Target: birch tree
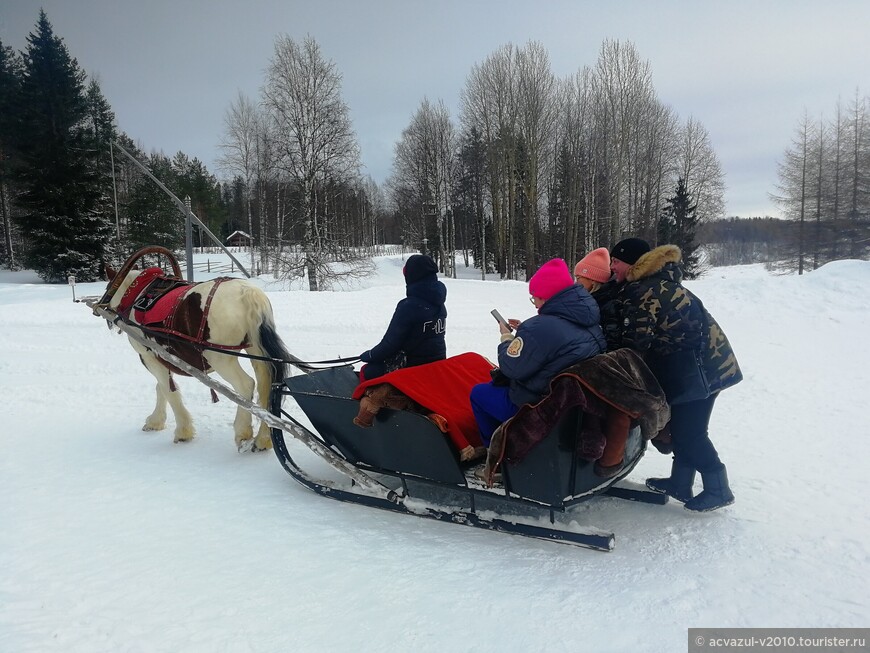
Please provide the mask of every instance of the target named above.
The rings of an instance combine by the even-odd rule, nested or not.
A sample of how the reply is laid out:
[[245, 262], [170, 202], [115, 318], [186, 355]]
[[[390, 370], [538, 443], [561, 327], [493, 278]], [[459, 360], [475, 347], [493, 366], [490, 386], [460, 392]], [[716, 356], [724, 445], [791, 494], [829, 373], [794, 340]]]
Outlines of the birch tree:
[[689, 194], [693, 199], [697, 207], [697, 215], [701, 221], [724, 218], [724, 176], [714, 149], [710, 141], [709, 133], [703, 125], [692, 117], [689, 117], [681, 131], [678, 160], [678, 176], [683, 179]]
[[596, 173], [591, 155], [592, 124], [591, 69], [585, 67], [563, 81], [560, 87], [560, 118], [558, 122], [557, 143], [554, 149], [557, 154], [557, 179], [554, 184], [554, 190], [559, 194], [558, 201], [559, 219], [563, 227], [565, 255], [572, 259], [579, 258], [580, 253], [590, 251], [596, 247], [597, 215], [594, 206], [594, 185]]
[[[254, 260], [254, 230], [252, 204], [253, 200], [253, 185], [259, 165], [258, 155], [258, 142], [262, 134], [262, 120], [255, 104], [240, 91], [225, 113], [224, 120], [225, 133], [219, 145], [221, 153], [218, 163], [224, 171], [232, 175], [241, 177], [244, 183], [244, 196], [248, 233], [251, 237], [250, 246], [250, 253], [252, 264]], [[260, 236], [260, 247], [264, 248], [266, 235], [261, 229]]]
[[596, 107], [605, 137], [604, 156], [609, 175], [611, 200], [610, 231], [610, 241], [615, 242], [625, 233], [636, 232], [635, 216], [629, 210], [633, 181], [632, 173], [633, 154], [638, 131], [644, 123], [644, 112], [654, 95], [649, 63], [641, 59], [633, 44], [612, 40], [604, 40], [595, 69], [594, 81], [596, 96]]
[[326, 217], [318, 214], [318, 194], [329, 178], [355, 178], [359, 165], [359, 147], [351, 124], [348, 107], [341, 96], [341, 77], [334, 63], [325, 59], [317, 42], [310, 35], [300, 44], [286, 35], [276, 38], [274, 53], [268, 68], [268, 79], [263, 91], [263, 101], [275, 129], [278, 164], [300, 188], [299, 212], [303, 223], [303, 266], [308, 276], [310, 291], [321, 290], [320, 277], [329, 274], [328, 259], [328, 225]]
[[[443, 100], [434, 105], [424, 98], [395, 147], [394, 180], [401, 188], [410, 189], [415, 193], [420, 208], [422, 229], [422, 237], [433, 236], [438, 260], [442, 270], [448, 276], [455, 277], [455, 231], [452, 219], [452, 190], [456, 168], [456, 134]], [[428, 226], [426, 221], [430, 218], [434, 220], [433, 232]]]
[[475, 127], [481, 135], [486, 150], [487, 192], [491, 208], [495, 249], [494, 255], [496, 268], [502, 277], [515, 278], [514, 244], [513, 240], [516, 190], [516, 178], [513, 173], [516, 166], [516, 125], [518, 113], [516, 79], [516, 48], [511, 44], [506, 44], [492, 54], [482, 63], [473, 66], [461, 95], [461, 121], [464, 133], [469, 133]]
[[540, 229], [540, 202], [541, 188], [546, 186], [544, 181], [552, 172], [552, 152], [557, 114], [557, 88], [556, 81], [550, 69], [549, 56], [540, 42], [531, 42], [517, 52], [516, 60], [517, 118], [517, 131], [522, 141], [525, 153], [522, 174], [522, 190], [526, 201], [523, 205], [528, 211], [522, 216], [523, 226], [526, 279], [530, 278], [538, 268], [536, 236]]
[[632, 216], [632, 232], [649, 236], [653, 232], [658, 218], [658, 209], [666, 202], [663, 193], [676, 172], [677, 142], [677, 120], [673, 111], [653, 96], [648, 98], [638, 111], [639, 120], [633, 137], [627, 169], [626, 204], [628, 216]]

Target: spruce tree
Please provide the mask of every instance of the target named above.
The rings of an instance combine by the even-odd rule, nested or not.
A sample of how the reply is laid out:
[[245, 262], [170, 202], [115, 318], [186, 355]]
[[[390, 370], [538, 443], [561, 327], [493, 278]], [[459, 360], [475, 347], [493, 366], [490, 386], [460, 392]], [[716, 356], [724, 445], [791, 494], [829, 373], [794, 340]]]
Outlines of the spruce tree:
[[682, 254], [682, 268], [684, 276], [688, 279], [693, 279], [700, 275], [699, 263], [700, 259], [696, 235], [699, 219], [696, 214], [697, 204], [693, 204], [682, 176], [678, 181], [674, 196], [667, 199], [659, 217], [657, 235], [659, 244], [674, 244], [680, 247]]
[[196, 158], [191, 159], [180, 150], [172, 160], [175, 185], [169, 187], [182, 200], [187, 196], [191, 198], [191, 205], [193, 213], [215, 234], [219, 232], [226, 219], [227, 212], [221, 200], [220, 185], [203, 163]]
[[15, 173], [22, 189], [17, 201], [23, 213], [15, 218], [27, 242], [26, 263], [37, 271], [41, 277], [51, 282], [64, 281], [68, 275], [75, 275], [81, 282], [98, 279], [99, 268], [111, 227], [102, 205], [97, 162], [98, 153], [88, 128], [88, 102], [84, 89], [85, 74], [68, 52], [61, 38], [55, 36], [45, 13], [41, 10], [35, 31], [28, 36], [20, 94], [17, 143], [21, 164]]
[[[184, 246], [184, 218], [171, 198], [150, 179], [144, 175], [139, 175], [131, 188], [126, 209], [128, 226], [125, 243], [133, 250], [152, 245], [158, 245], [174, 250]], [[176, 194], [178, 183], [171, 161], [162, 154], [153, 154], [149, 159], [147, 166], [151, 173]]]
[[[118, 137], [114, 114], [109, 104], [104, 97], [97, 81], [93, 79], [88, 85], [86, 94], [87, 106], [87, 116], [85, 120], [86, 136], [89, 142], [89, 149], [94, 151], [94, 164], [97, 184], [99, 208], [100, 213], [106, 216], [114, 216], [113, 175], [113, 156], [112, 143]], [[114, 235], [118, 239], [117, 229]]]

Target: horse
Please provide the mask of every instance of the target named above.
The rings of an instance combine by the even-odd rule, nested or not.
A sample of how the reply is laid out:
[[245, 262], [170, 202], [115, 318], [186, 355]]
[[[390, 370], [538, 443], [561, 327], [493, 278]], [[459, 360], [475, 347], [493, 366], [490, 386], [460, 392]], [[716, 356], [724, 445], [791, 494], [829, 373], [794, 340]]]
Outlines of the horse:
[[[105, 266], [108, 281], [109, 308], [131, 322], [145, 327], [149, 336], [190, 365], [206, 373], [215, 372], [228, 382], [239, 395], [252, 402], [256, 387], [259, 407], [267, 409], [271, 385], [284, 380], [287, 374], [287, 362], [295, 361], [276, 332], [272, 306], [266, 294], [256, 285], [246, 280], [225, 278], [190, 284], [171, 278], [177, 287], [156, 300], [153, 306], [144, 311], [131, 309], [146, 307], [138, 301], [150, 285], [141, 277], [158, 268], [129, 271], [119, 285], [115, 284], [113, 269]], [[157, 381], [155, 406], [141, 429], [145, 431], [158, 431], [166, 428], [167, 404], [171, 407], [175, 418], [174, 442], [188, 442], [195, 436], [193, 421], [172, 378], [172, 372], [187, 375], [132, 338], [127, 338], [144, 365]], [[238, 406], [234, 422], [235, 443], [239, 451], [262, 451], [272, 447], [269, 427], [263, 422], [254, 438], [251, 413]], [[244, 349], [247, 354], [274, 359], [270, 361], [250, 359], [257, 382], [243, 370], [236, 355], [201, 348], [198, 344], [234, 352]], [[153, 308], [162, 319], [155, 325]]]

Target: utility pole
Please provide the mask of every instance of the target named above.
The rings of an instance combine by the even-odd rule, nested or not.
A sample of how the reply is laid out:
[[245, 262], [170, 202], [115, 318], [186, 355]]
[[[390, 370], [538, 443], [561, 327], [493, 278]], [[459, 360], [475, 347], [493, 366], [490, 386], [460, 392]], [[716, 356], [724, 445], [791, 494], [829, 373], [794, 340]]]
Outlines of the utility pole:
[[116, 237], [118, 242], [119, 250], [121, 241], [120, 232], [119, 216], [115, 174], [114, 159], [114, 152], [110, 143], [109, 148], [113, 186], [114, 205], [116, 224]]
[[187, 281], [194, 282], [192, 232], [193, 223], [192, 219], [191, 200], [190, 195], [186, 195], [184, 201], [184, 205], [186, 210], [185, 215], [185, 243], [186, 257]]

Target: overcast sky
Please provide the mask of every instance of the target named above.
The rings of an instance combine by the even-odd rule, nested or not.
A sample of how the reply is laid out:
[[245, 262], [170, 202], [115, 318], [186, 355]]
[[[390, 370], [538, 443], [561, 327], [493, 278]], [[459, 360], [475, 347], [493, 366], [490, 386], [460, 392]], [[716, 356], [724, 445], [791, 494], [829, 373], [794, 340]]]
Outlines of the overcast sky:
[[541, 41], [549, 53], [554, 74], [564, 78], [586, 65], [594, 66], [603, 39], [630, 40], [650, 65], [658, 97], [684, 120], [691, 115], [708, 129], [726, 178], [726, 215], [780, 215], [768, 197], [776, 182], [776, 166], [805, 110], [813, 117], [832, 115], [839, 97], [846, 107], [858, 89], [862, 97], [870, 94], [870, 0], [681, 2], [657, 1], [368, 0], [3, 0], [0, 4], [0, 41], [18, 50], [24, 49], [41, 7], [79, 65], [90, 75], [97, 77], [122, 129], [148, 151], [159, 150], [170, 156], [180, 150], [203, 161], [213, 173], [226, 110], [239, 91], [257, 100], [277, 34], [300, 40], [310, 34], [343, 76], [343, 94], [360, 141], [364, 171], [380, 183], [390, 174], [394, 145], [423, 98], [443, 101], [457, 120], [460, 94], [471, 67], [508, 42]]

